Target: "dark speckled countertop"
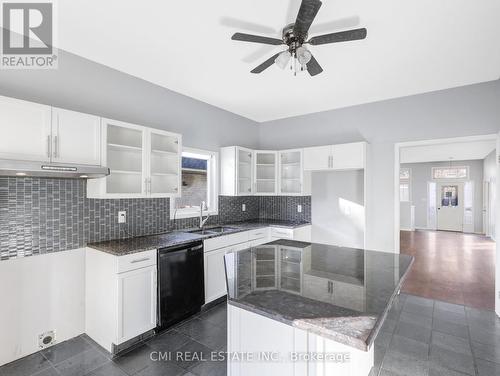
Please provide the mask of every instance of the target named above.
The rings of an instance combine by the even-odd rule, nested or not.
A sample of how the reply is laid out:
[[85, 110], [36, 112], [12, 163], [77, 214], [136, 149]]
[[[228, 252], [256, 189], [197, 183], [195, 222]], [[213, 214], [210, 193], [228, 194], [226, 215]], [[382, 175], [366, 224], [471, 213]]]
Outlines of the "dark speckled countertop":
[[[217, 234], [207, 234], [201, 235], [188, 232], [195, 229], [189, 229], [170, 232], [161, 234], [106, 241], [86, 244], [88, 247], [118, 256], [121, 256], [156, 249], [180, 245], [196, 241], [260, 228], [271, 227], [296, 228], [309, 225], [311, 223], [263, 219], [259, 220], [255, 220], [225, 224], [223, 226], [232, 230]], [[207, 226], [206, 229], [208, 229], [220, 226]]]
[[413, 262], [413, 257], [404, 255], [285, 240], [280, 240], [260, 246], [227, 254], [225, 259], [229, 301], [230, 304], [358, 349], [368, 351], [373, 343]]

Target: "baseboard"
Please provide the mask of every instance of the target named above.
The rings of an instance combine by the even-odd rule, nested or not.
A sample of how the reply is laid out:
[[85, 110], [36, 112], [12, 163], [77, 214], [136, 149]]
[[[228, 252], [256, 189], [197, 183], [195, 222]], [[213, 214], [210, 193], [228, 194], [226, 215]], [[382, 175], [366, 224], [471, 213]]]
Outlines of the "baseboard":
[[415, 230], [431, 231], [436, 231], [436, 229], [430, 229], [427, 227], [423, 227], [415, 226]]
[[400, 231], [402, 231], [413, 232], [414, 230], [413, 229], [401, 228], [400, 227]]

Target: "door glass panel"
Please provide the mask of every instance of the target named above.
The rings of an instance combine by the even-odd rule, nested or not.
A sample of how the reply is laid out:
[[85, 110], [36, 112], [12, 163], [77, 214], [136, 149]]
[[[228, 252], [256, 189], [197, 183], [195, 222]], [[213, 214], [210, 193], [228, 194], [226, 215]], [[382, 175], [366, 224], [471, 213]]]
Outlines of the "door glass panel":
[[179, 151], [179, 142], [178, 137], [154, 133], [151, 133], [151, 158], [150, 156], [151, 166], [151, 184], [150, 189], [152, 194], [173, 194], [178, 193], [179, 175], [180, 159], [178, 151]]
[[107, 167], [111, 168], [110, 174], [107, 178], [106, 192], [112, 194], [141, 194], [143, 190], [142, 165], [142, 152], [143, 134], [141, 130], [134, 129], [108, 124], [107, 127]]
[[454, 207], [458, 206], [458, 186], [454, 185], [449, 185], [447, 186], [442, 186], [441, 191], [441, 206], [444, 207]]

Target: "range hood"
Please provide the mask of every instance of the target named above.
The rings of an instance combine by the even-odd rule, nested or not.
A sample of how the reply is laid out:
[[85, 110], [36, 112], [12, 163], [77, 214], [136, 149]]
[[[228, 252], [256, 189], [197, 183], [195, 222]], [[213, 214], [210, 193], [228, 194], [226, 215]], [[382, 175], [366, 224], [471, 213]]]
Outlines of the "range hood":
[[88, 166], [82, 165], [62, 164], [26, 161], [8, 160], [4, 160], [0, 159], [0, 176], [34, 177], [62, 178], [83, 179], [101, 178], [110, 175], [110, 170], [106, 167]]

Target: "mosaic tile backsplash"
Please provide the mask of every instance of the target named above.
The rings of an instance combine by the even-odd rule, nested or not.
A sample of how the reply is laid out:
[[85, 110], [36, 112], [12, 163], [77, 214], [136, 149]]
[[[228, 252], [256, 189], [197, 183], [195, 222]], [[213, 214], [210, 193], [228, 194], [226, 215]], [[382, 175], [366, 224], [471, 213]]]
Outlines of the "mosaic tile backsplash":
[[[86, 198], [86, 182], [82, 180], [31, 178], [16, 178], [0, 177], [0, 259], [2, 260], [84, 247], [86, 243], [100, 241], [159, 233], [171, 230], [198, 226], [198, 218], [180, 219], [174, 222], [170, 220], [170, 206], [168, 198], [99, 200]], [[208, 224], [218, 224], [262, 218], [307, 221], [311, 220], [311, 196], [297, 197], [261, 197], [253, 196], [237, 197], [219, 196], [219, 215], [211, 217]], [[127, 224], [117, 224], [117, 213], [122, 210], [127, 211]], [[297, 204], [303, 205], [302, 213], [297, 212]], [[246, 211], [242, 212], [241, 205], [246, 204]]]

